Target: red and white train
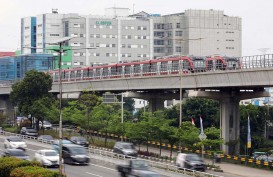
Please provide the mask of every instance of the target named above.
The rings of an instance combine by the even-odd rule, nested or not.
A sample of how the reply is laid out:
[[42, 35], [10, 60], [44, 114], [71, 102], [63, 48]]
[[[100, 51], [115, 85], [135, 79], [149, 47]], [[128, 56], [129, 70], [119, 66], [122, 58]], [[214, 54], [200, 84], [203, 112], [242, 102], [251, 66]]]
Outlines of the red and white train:
[[[184, 56], [170, 56], [172, 57], [167, 57], [149, 60], [133, 62], [120, 63], [116, 64], [109, 64], [96, 66], [92, 66], [83, 68], [63, 69], [62, 74], [63, 81], [91, 80], [94, 79], [105, 79], [127, 77], [131, 77], [148, 76], [157, 75], [178, 74], [181, 70], [185, 74], [190, 73], [205, 72], [215, 70], [233, 70], [240, 69], [241, 67], [240, 59], [235, 57], [210, 56], [208, 57]], [[54, 82], [58, 82], [59, 78], [59, 70], [53, 70], [48, 73], [52, 76]]]

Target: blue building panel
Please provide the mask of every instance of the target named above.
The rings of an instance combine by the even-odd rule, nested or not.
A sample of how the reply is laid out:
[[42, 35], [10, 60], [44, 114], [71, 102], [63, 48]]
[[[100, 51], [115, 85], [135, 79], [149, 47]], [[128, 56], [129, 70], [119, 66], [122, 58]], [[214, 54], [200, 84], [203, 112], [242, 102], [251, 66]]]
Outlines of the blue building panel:
[[0, 58], [0, 81], [13, 81], [22, 79], [25, 75], [26, 72], [30, 70], [44, 71], [48, 71], [54, 69], [54, 61], [55, 57], [51, 54], [30, 54], [28, 55], [24, 55], [9, 57], [4, 57]]

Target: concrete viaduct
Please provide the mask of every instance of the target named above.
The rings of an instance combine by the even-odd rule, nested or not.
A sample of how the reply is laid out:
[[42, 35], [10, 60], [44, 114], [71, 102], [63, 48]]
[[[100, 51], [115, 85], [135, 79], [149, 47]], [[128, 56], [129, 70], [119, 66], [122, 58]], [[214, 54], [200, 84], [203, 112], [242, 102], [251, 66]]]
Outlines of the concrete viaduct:
[[[164, 100], [176, 99], [179, 100], [179, 90], [182, 85], [183, 95], [183, 98], [190, 97], [200, 97], [214, 99], [220, 101], [220, 116], [221, 136], [224, 140], [226, 142], [239, 139], [239, 125], [240, 121], [239, 110], [239, 100], [261, 97], [270, 97], [269, 93], [264, 91], [264, 87], [273, 87], [273, 72], [272, 68], [254, 68], [252, 69], [248, 69], [224, 71], [217, 71], [179, 75], [159, 75], [147, 77], [123, 78], [96, 80], [87, 80], [63, 82], [63, 93], [78, 93], [84, 90], [94, 90], [102, 92], [125, 92], [130, 91], [128, 97], [145, 99], [149, 101], [150, 108], [151, 112], [164, 107]], [[0, 109], [7, 110], [11, 110], [12, 108], [8, 100], [8, 96], [11, 90], [10, 86], [6, 86], [0, 87]], [[224, 143], [222, 146], [222, 150], [226, 153], [233, 153], [238, 154], [240, 145], [238, 144], [234, 147], [230, 147]], [[60, 92], [58, 83], [54, 83], [51, 92], [56, 93]], [[182, 77], [182, 84], [180, 80]]]

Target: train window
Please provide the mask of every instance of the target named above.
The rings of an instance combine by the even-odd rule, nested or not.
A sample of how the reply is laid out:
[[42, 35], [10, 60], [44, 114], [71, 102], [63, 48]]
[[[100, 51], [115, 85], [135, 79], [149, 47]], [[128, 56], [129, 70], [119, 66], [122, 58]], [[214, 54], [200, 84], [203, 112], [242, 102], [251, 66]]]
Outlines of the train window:
[[117, 74], [117, 67], [113, 66], [112, 66], [110, 70], [111, 70], [111, 74], [112, 76], [116, 76]]
[[170, 70], [176, 71], [174, 70], [179, 70], [179, 61], [172, 61], [172, 69]]
[[54, 78], [55, 81], [59, 81], [59, 73], [55, 73]]
[[122, 66], [118, 66], [117, 69], [117, 74], [120, 75], [122, 74]]
[[130, 74], [130, 70], [131, 66], [125, 66], [124, 69], [124, 74]]
[[81, 70], [77, 70], [76, 72], [76, 76], [77, 78], [81, 78], [81, 72], [82, 74]]
[[70, 79], [75, 78], [75, 71], [70, 71]]
[[134, 65], [133, 72], [136, 73], [140, 73], [141, 69], [139, 63], [138, 65]]
[[168, 62], [161, 62], [160, 69], [162, 71], [167, 71], [168, 67]]
[[103, 68], [102, 72], [102, 76], [108, 76], [108, 68]]
[[189, 61], [183, 60], [182, 61], [182, 68], [185, 69], [189, 69], [187, 70], [191, 69]]
[[69, 71], [64, 71], [63, 76], [64, 79], [68, 79], [69, 77]]
[[150, 66], [150, 72], [156, 72], [157, 68], [157, 63], [151, 63]]
[[148, 72], [150, 72], [150, 64], [143, 64], [143, 73]]
[[95, 74], [94, 72], [96, 78], [99, 78], [101, 74], [100, 68], [96, 68], [95, 70]]
[[205, 67], [205, 63], [204, 60], [196, 60], [192, 63], [194, 63], [194, 67], [197, 68], [201, 68]]

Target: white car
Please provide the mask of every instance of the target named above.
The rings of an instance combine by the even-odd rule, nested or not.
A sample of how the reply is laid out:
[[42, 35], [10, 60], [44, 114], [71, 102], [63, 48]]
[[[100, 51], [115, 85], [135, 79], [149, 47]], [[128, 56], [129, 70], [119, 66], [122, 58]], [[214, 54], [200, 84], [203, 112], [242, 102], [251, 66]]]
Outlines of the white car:
[[4, 143], [5, 150], [6, 149], [19, 149], [26, 150], [27, 146], [26, 144], [20, 137], [16, 136], [8, 136], [10, 137], [6, 137]]
[[51, 123], [47, 121], [42, 121], [44, 122], [40, 121], [39, 123], [39, 127], [42, 128], [47, 129], [51, 129], [52, 128], [52, 124]]
[[42, 149], [44, 150], [40, 150], [35, 153], [34, 159], [41, 163], [43, 167], [44, 166], [59, 166], [59, 154], [57, 154], [55, 150], [47, 149]]

